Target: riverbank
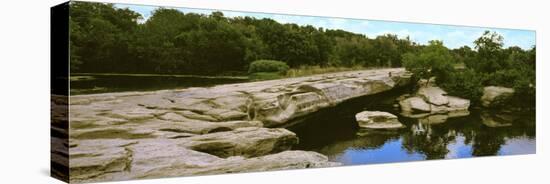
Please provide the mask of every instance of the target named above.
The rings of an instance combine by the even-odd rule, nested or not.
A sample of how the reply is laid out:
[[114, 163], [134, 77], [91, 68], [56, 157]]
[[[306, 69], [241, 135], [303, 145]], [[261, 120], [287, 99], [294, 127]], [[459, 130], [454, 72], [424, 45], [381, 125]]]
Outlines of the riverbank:
[[209, 75], [190, 75], [168, 74], [137, 74], [115, 73], [71, 73], [70, 81], [71, 83], [71, 95], [93, 94], [117, 92], [156, 91], [156, 90], [177, 89], [192, 87], [209, 87], [217, 85], [270, 80], [278, 80], [286, 78], [292, 78], [317, 75], [321, 74], [325, 75], [342, 72], [359, 71], [363, 70], [382, 69], [380, 68], [372, 68], [368, 69], [363, 67], [330, 67], [309, 66], [290, 69], [286, 74], [260, 72], [251, 74], [243, 73], [233, 73], [229, 75], [223, 74], [211, 76]]
[[165, 176], [177, 176], [274, 170], [299, 168], [335, 166], [340, 164], [329, 161], [326, 156], [311, 151], [289, 150], [299, 142], [296, 134], [283, 128], [278, 128], [295, 119], [341, 103], [350, 99], [380, 93], [409, 83], [411, 75], [402, 68], [333, 73], [277, 80], [221, 85], [211, 87], [139, 92], [110, 93], [70, 96], [70, 140], [69, 144], [71, 180], [75, 182], [118, 180], [138, 178], [153, 178]]

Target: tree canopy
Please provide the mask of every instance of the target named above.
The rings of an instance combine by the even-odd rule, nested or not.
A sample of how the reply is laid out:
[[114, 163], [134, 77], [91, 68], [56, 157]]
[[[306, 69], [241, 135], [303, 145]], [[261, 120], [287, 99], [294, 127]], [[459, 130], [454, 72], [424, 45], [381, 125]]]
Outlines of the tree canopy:
[[404, 53], [403, 58], [404, 66], [413, 73], [416, 78], [422, 78], [429, 79], [432, 77], [436, 77], [440, 80], [445, 80], [452, 69], [453, 69], [454, 59], [449, 50], [444, 46], [442, 41], [433, 40], [429, 42], [429, 45], [423, 48], [417, 53]]
[[334, 66], [397, 67], [401, 66], [401, 54], [415, 49], [419, 46], [407, 38], [401, 39], [394, 35], [385, 35], [374, 38], [342, 30], [334, 30], [294, 24], [282, 24], [270, 19], [259, 19], [251, 17], [225, 17], [222, 12], [214, 12], [209, 15], [190, 13], [184, 13], [174, 9], [166, 9], [162, 8], [155, 10], [147, 20], [141, 23], [142, 18], [139, 14], [128, 9], [117, 8], [110, 4], [82, 2], [72, 2], [70, 11], [71, 47], [71, 72], [122, 73], [202, 74], [209, 75], [239, 72], [246, 73], [251, 62], [262, 59], [284, 61], [289, 67], [312, 66]]

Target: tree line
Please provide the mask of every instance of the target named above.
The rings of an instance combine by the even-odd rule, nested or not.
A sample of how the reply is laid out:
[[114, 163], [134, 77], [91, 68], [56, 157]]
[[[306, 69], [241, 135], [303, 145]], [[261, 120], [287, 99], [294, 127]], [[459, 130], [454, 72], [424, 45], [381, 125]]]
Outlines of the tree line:
[[71, 71], [76, 72], [129, 73], [195, 74], [213, 75], [217, 74], [246, 73], [251, 62], [262, 59], [283, 61], [292, 68], [302, 66], [340, 66], [397, 67], [401, 66], [401, 54], [413, 51], [421, 47], [407, 38], [401, 40], [395, 35], [384, 35], [371, 39], [363, 35], [340, 30], [334, 30], [294, 24], [282, 24], [267, 18], [240, 17], [228, 18], [218, 11], [208, 15], [192, 13], [183, 13], [177, 10], [160, 8], [154, 11], [148, 20], [143, 23], [138, 23], [141, 15], [128, 9], [119, 9], [110, 4], [82, 2], [72, 2], [70, 11]]

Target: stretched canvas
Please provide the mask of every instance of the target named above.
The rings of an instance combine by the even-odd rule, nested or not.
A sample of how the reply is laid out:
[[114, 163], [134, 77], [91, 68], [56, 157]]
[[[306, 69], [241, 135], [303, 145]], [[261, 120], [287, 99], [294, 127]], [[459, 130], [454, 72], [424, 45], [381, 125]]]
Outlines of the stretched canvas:
[[535, 30], [525, 30], [340, 18], [141, 5], [72, 1], [51, 8], [51, 176], [67, 182], [78, 183], [297, 169], [413, 161], [525, 154], [534, 154], [536, 150], [535, 96], [536, 90], [535, 77], [536, 59]]

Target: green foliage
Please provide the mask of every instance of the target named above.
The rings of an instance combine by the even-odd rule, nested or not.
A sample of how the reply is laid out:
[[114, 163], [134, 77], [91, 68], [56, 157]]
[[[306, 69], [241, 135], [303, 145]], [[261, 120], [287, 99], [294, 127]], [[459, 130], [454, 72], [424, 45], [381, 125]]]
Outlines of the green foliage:
[[71, 6], [69, 26], [70, 32], [70, 43], [71, 71], [102, 71], [106, 72], [125, 71], [127, 66], [132, 64], [134, 58], [128, 49], [131, 47], [131, 36], [137, 28], [137, 20], [141, 17], [138, 13], [125, 9], [116, 9], [112, 4], [94, 3], [71, 2]]
[[282, 74], [286, 74], [286, 73], [289, 69], [289, 67], [285, 62], [272, 60], [259, 60], [252, 62], [249, 67], [249, 73], [269, 72]]
[[[527, 107], [534, 107], [535, 99], [535, 58], [536, 52], [535, 48], [526, 51], [518, 47], [503, 48], [503, 37], [493, 32], [486, 31], [481, 37], [474, 41], [476, 51], [469, 47], [465, 46], [452, 50], [447, 49], [440, 41], [430, 41], [429, 45], [420, 49], [419, 51], [403, 54], [403, 65], [414, 74], [417, 79], [424, 78], [436, 77], [438, 85], [444, 89], [451, 95], [458, 96], [464, 98], [470, 99], [474, 104], [478, 102], [483, 92], [483, 87], [492, 85], [497, 86], [511, 87], [516, 90], [515, 97], [511, 102], [514, 106]], [[465, 64], [466, 68], [453, 68], [461, 64]]]
[[345, 31], [316, 28], [310, 25], [302, 26], [295, 24], [282, 24], [270, 19], [258, 19], [251, 17], [226, 17], [220, 12], [214, 12], [209, 15], [182, 12], [174, 9], [157, 8], [145, 22], [138, 14], [130, 10], [117, 8], [111, 4], [82, 2], [71, 2], [70, 24], [71, 70], [75, 72], [98, 73], [143, 73], [216, 75], [222, 73], [246, 73], [250, 63], [261, 58], [282, 61], [294, 69], [304, 66], [339, 67], [361, 66], [366, 67], [401, 67], [401, 53], [412, 51], [418, 46], [408, 39], [400, 39], [395, 35], [384, 35], [371, 39], [366, 36]]
[[477, 51], [473, 51], [468, 47], [462, 47], [453, 51], [457, 59], [461, 62], [465, 63], [467, 67], [464, 71], [449, 72], [446, 78], [437, 80], [438, 84], [451, 94], [472, 100], [473, 103], [477, 103], [482, 94], [482, 90], [484, 86], [501, 86], [515, 88], [515, 97], [508, 103], [517, 107], [523, 107], [534, 108], [535, 100], [535, 76], [535, 62], [536, 48], [526, 51], [518, 47], [510, 47], [503, 50], [503, 37], [493, 32], [486, 31], [483, 35], [474, 42]]
[[486, 85], [504, 86], [512, 88], [515, 90], [515, 94], [509, 103], [513, 103], [517, 107], [534, 107], [535, 103], [535, 91], [536, 93], [535, 84], [536, 81], [535, 76], [535, 70], [529, 68], [529, 66], [526, 66], [518, 68], [511, 68], [494, 72], [489, 74], [485, 76], [485, 81]]
[[468, 69], [461, 71], [453, 71], [448, 73], [448, 78], [444, 81], [440, 80], [436, 80], [439, 86], [446, 90], [450, 95], [456, 96], [468, 99], [470, 99], [473, 104], [478, 103], [482, 95], [484, 84], [483, 86], [484, 77], [472, 69]]
[[402, 53], [411, 52], [416, 50], [417, 45], [408, 39], [398, 39], [396, 35], [389, 34], [376, 37], [375, 39], [367, 39], [364, 35], [346, 34], [342, 32], [326, 32], [332, 35], [340, 35], [334, 39], [334, 45], [332, 53], [329, 57], [329, 65], [334, 66], [341, 66], [350, 67], [354, 66], [377, 67], [398, 67], [402, 66]]
[[429, 45], [423, 48], [417, 53], [407, 53], [403, 55], [403, 63], [406, 68], [413, 73], [415, 77], [419, 79], [422, 78], [428, 79], [432, 77], [436, 77], [440, 81], [446, 81], [449, 76], [449, 72], [452, 72], [453, 68], [452, 62], [454, 58], [452, 56], [448, 49], [444, 47], [441, 41], [434, 40], [429, 42]]
[[477, 53], [473, 59], [466, 63], [468, 67], [475, 69], [477, 71], [485, 73], [491, 73], [504, 68], [508, 67], [504, 61], [504, 56], [502, 52], [503, 42], [503, 37], [499, 35], [495, 32], [485, 31], [483, 35], [474, 41], [475, 47], [477, 49]]

